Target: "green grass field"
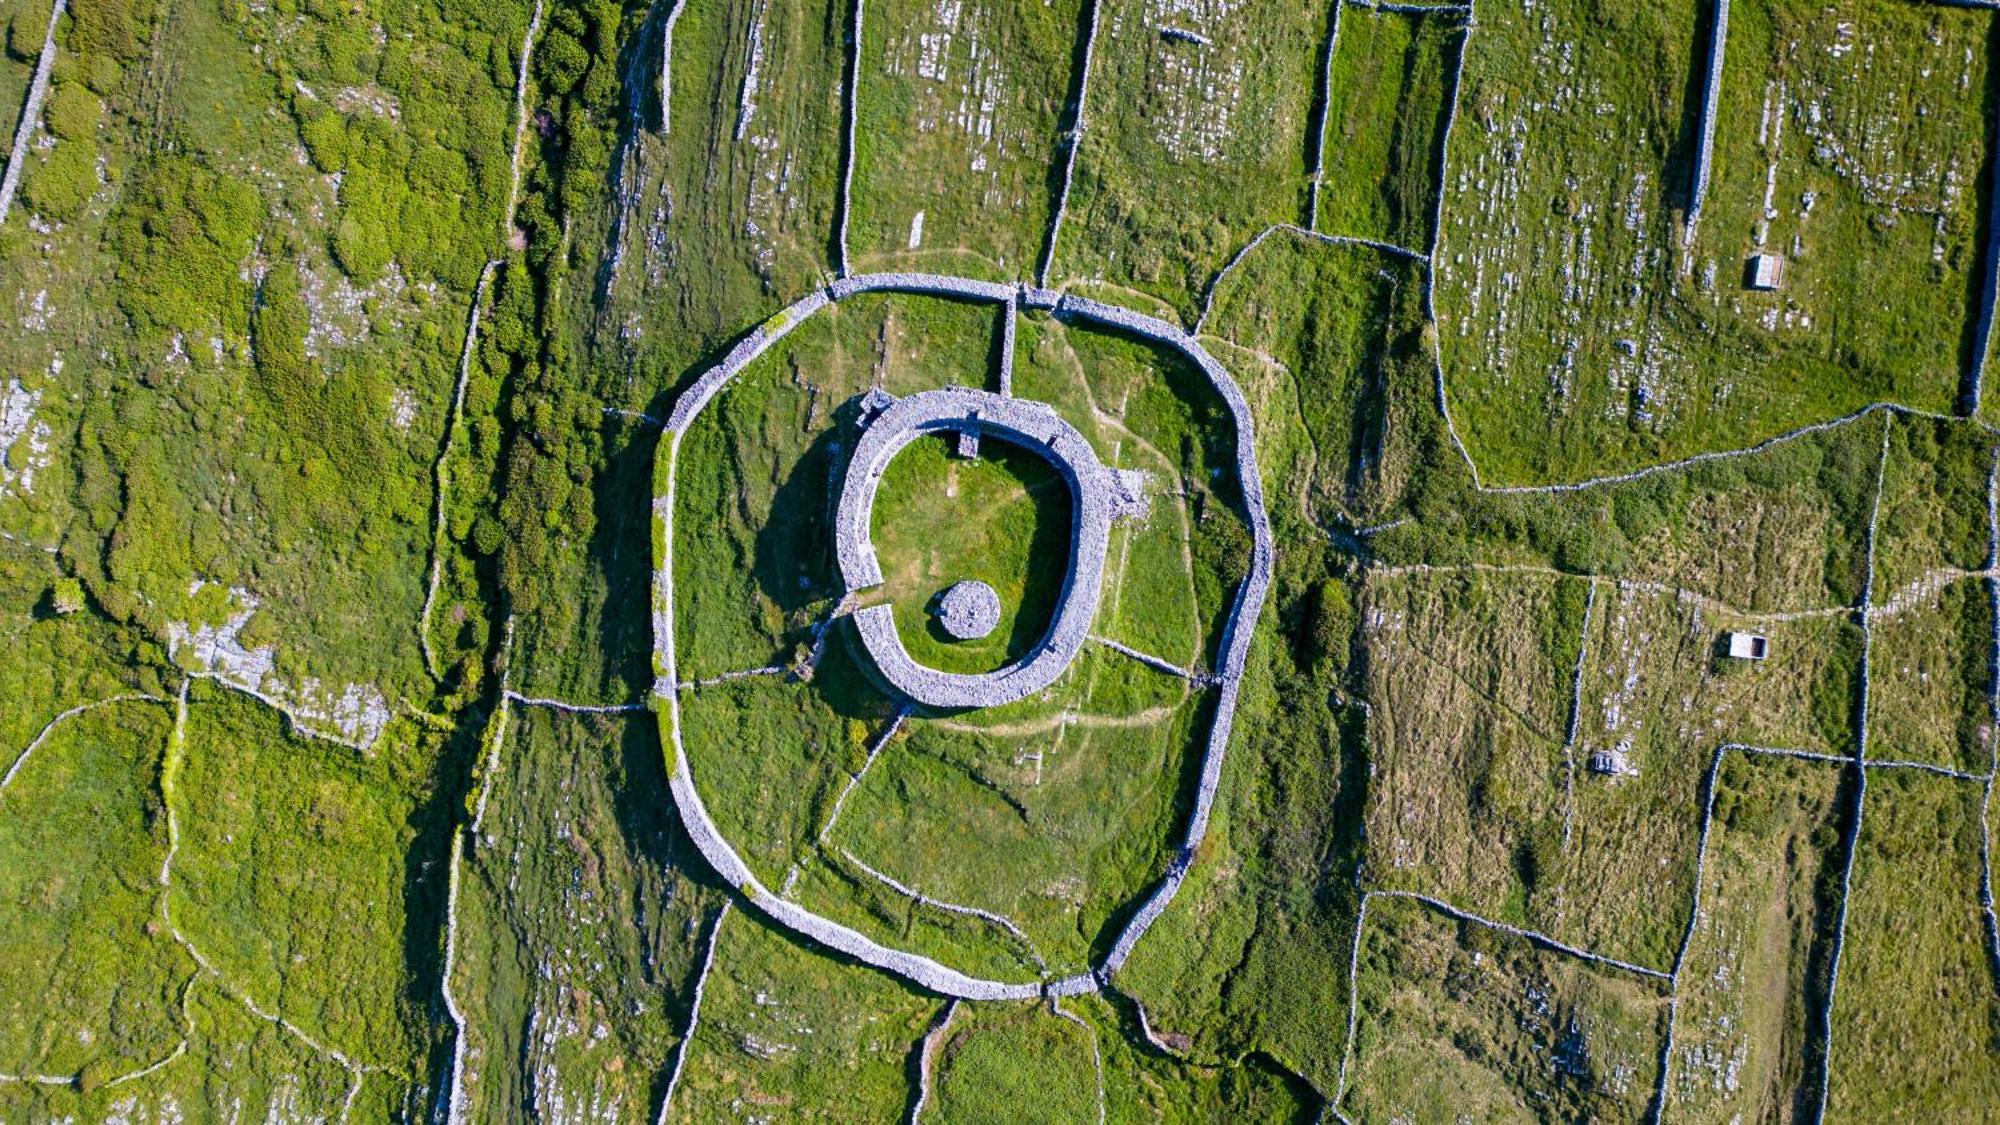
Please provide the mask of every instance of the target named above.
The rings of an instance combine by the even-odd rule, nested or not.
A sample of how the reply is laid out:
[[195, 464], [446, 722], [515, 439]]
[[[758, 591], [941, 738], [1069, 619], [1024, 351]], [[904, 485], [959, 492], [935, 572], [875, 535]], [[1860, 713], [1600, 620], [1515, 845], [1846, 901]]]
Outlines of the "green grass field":
[[1365, 8], [1344, 8], [1340, 14], [1340, 33], [1334, 56], [1323, 144], [1326, 152], [1316, 229], [1332, 234], [1377, 239], [1424, 252], [1431, 243], [1434, 202], [1440, 189], [1439, 139], [1455, 93], [1452, 84], [1465, 38], [1464, 24], [1452, 13], [1381, 12]]
[[[993, 438], [982, 442], [975, 460], [959, 460], [954, 450], [954, 436], [921, 438], [900, 452], [883, 473], [873, 512], [873, 538], [886, 583], [869, 598], [893, 605], [900, 637], [914, 659], [927, 666], [955, 672], [986, 672], [1022, 658], [1045, 635], [1060, 600], [1072, 545], [1070, 492], [1061, 475], [1042, 457]], [[934, 600], [957, 581], [984, 581], [1000, 595], [1000, 623], [985, 637], [960, 642], [944, 631], [933, 609]]]
[[848, 235], [852, 264], [856, 270], [912, 268], [1009, 281], [1033, 276], [1056, 202], [1062, 104], [1068, 91], [1081, 4], [1076, 0], [1030, 6], [1003, 2], [939, 3], [916, 0], [884, 0], [865, 12], [853, 206]]

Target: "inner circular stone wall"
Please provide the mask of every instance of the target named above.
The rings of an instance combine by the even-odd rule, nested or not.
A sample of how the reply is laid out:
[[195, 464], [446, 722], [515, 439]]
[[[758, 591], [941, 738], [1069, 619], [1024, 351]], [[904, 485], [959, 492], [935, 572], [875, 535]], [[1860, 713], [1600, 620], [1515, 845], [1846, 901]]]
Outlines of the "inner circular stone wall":
[[939, 597], [937, 611], [941, 628], [955, 640], [975, 640], [987, 636], [997, 627], [1001, 614], [1001, 603], [998, 593], [987, 583], [977, 580], [965, 580], [954, 584]]

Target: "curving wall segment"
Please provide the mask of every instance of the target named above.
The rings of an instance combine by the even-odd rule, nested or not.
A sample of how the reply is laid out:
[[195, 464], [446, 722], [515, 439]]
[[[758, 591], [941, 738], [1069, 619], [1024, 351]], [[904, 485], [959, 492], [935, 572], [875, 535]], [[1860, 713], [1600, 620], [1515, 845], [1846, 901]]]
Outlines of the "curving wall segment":
[[858, 634], [878, 673], [893, 690], [928, 708], [949, 710], [991, 707], [1022, 699], [1053, 684], [1081, 649], [1098, 608], [1111, 519], [1117, 512], [1118, 479], [1101, 463], [1083, 435], [1045, 404], [963, 387], [948, 387], [900, 399], [870, 418], [849, 459], [835, 517], [836, 555], [850, 596], [884, 581], [872, 542], [872, 512], [883, 473], [901, 450], [922, 436], [971, 431], [1000, 438], [1041, 456], [1057, 469], [1072, 495], [1070, 553], [1056, 614], [1045, 633], [1020, 660], [985, 673], [948, 673], [917, 663], [902, 645], [889, 604], [868, 605], [852, 614]]
[[[1249, 404], [1231, 377], [1189, 333], [1165, 321], [1128, 309], [1025, 284], [1014, 286], [928, 274], [874, 274], [845, 278], [794, 303], [749, 333], [678, 398], [668, 420], [660, 456], [667, 458], [666, 491], [654, 500], [656, 559], [652, 592], [655, 674], [652, 702], [670, 750], [670, 790], [678, 812], [703, 858], [771, 920], [805, 937], [939, 995], [974, 1000], [1011, 1000], [1092, 992], [1121, 967], [1137, 943], [1175, 898], [1205, 839], [1219, 783], [1250, 642], [1270, 584], [1275, 552], [1257, 464]], [[854, 930], [778, 896], [765, 888], [714, 824], [691, 776], [680, 732], [672, 586], [675, 467], [682, 438], [707, 404], [747, 365], [813, 313], [846, 296], [865, 291], [897, 291], [1001, 302], [1050, 311], [1059, 317], [1102, 324], [1175, 349], [1202, 370], [1226, 404], [1235, 427], [1237, 471], [1253, 543], [1250, 570], [1236, 592], [1222, 638], [1218, 702], [1206, 741], [1195, 804], [1173, 861], [1123, 929], [1102, 963], [1090, 972], [1058, 979], [1012, 982], [973, 977], [921, 955], [889, 948]]]

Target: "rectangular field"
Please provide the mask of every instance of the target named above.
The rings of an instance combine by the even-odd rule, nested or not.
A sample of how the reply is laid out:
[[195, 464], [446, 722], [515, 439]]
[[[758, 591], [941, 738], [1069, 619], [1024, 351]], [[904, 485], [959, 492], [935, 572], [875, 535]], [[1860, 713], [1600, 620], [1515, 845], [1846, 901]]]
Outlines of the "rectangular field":
[[1984, 580], [1963, 578], [1906, 597], [1877, 612], [1872, 625], [1869, 758], [1919, 761], [1981, 774], [1991, 767], [1993, 750], [1992, 663], [1994, 652], [1992, 603]]
[[[1549, 866], [1561, 876], [1554, 914], [1541, 927], [1568, 942], [1657, 968], [1670, 968], [1683, 932], [1693, 889], [1702, 804], [1701, 787], [1717, 746], [1732, 742], [1836, 753], [1850, 749], [1859, 651], [1858, 629], [1843, 615], [1783, 620], [1742, 618], [1702, 601], [1634, 586], [1600, 584], [1582, 689], [1575, 746], [1573, 830], [1561, 860]], [[1720, 654], [1726, 633], [1754, 629], [1769, 640], [1770, 656], [1762, 662], [1739, 661]]]
[[1993, 1048], [1993, 1028], [2000, 1015], [1995, 963], [1980, 905], [1982, 786], [1911, 770], [1871, 771], [1852, 877], [1843, 952], [1832, 1015], [1831, 1076], [1826, 1115], [1829, 1120], [1977, 1120], [2000, 1103], [2000, 1057]]
[[1851, 772], [1840, 766], [1731, 752], [1721, 763], [1701, 885], [1701, 907], [1682, 970], [1666, 1116], [1686, 1120], [1767, 1120], [1802, 1117], [1817, 1080], [1822, 1030], [1814, 1013], [1823, 1002], [1840, 868], [1839, 840], [1851, 796]]
[[1668, 1007], [1654, 983], [1535, 946], [1522, 939], [1444, 917], [1413, 901], [1377, 896], [1369, 901], [1358, 957], [1358, 1018], [1344, 1109], [1350, 1119], [1369, 1122], [1450, 1120], [1509, 1121], [1559, 1120], [1642, 1121], [1654, 1089]]
[[1072, 191], [1050, 281], [1087, 280], [1151, 296], [1189, 317], [1199, 294], [1236, 249], [1270, 224], [1301, 221], [1307, 205], [1307, 132], [1330, 14], [1322, 7], [1271, 0], [1102, 0], [1097, 11], [1097, 30]]
[[1459, 57], [1466, 38], [1465, 20], [1459, 12], [1413, 13], [1347, 5], [1340, 10], [1339, 38], [1332, 62], [1323, 146], [1324, 156], [1316, 229], [1332, 234], [1372, 238], [1427, 252], [1431, 242], [1434, 205], [1440, 189], [1440, 139], [1454, 100]]
[[[1991, 109], [1990, 13], [1894, 0], [1775, 0], [1734, 6], [1705, 208], [1693, 230], [1687, 228], [1710, 17], [1704, 7], [1678, 0], [1633, 6], [1546, 0], [1483, 6], [1471, 44], [1447, 166], [1438, 302], [1448, 382], [1462, 432], [1494, 483], [1569, 479], [1752, 442], [1880, 400], [1948, 411], [1973, 351], [1969, 338]], [[1767, 292], [1749, 286], [1752, 255], [1783, 256], [1783, 282]], [[1610, 46], [1631, 36], [1645, 51]]]
[[[1996, 101], [1992, 64], [1994, 13], [1904, 0], [1746, 0], [1733, 5], [1715, 130], [1714, 169], [1687, 268], [1698, 279], [1692, 305], [1725, 326], [1730, 352], [1761, 357], [1766, 371], [1748, 379], [1755, 398], [1736, 409], [1789, 406], [1797, 415], [1865, 397], [1949, 410], [1973, 353], [1973, 291], [1980, 278], [1980, 231], [1993, 156], [1988, 150]], [[1750, 259], [1761, 252], [1784, 258], [1782, 288], [1757, 292], [1743, 283]]]
[[1366, 815], [1371, 878], [1381, 885], [1431, 894], [1491, 918], [1522, 924], [1536, 909], [1563, 834], [1563, 750], [1586, 597], [1584, 582], [1542, 574], [1471, 572], [1402, 575], [1371, 580], [1362, 597], [1361, 612], [1369, 648], [1370, 754], [1373, 769]]
[[1009, 281], [1032, 277], [1045, 241], [1061, 180], [1061, 116], [1071, 83], [1083, 3], [1024, 4], [1000, 0], [877, 0], [865, 10], [848, 249], [854, 271], [913, 268]]

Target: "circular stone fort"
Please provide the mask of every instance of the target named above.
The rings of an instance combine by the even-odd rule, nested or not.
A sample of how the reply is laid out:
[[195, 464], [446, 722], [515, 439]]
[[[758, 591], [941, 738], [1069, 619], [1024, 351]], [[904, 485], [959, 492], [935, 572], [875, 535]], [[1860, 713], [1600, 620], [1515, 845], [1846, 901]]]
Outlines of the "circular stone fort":
[[[975, 448], [981, 436], [1004, 440], [1048, 460], [1071, 492], [1071, 548], [1054, 618], [1046, 633], [1019, 659], [994, 671], [951, 674], [919, 663], [909, 655], [897, 630], [891, 605], [865, 605], [851, 615], [874, 672], [893, 693], [925, 707], [940, 710], [963, 710], [999, 706], [1039, 692], [1057, 680], [1082, 648], [1097, 612], [1112, 519], [1139, 510], [1138, 491], [1129, 477], [1103, 466], [1085, 437], [1046, 404], [963, 387], [947, 387], [896, 400], [879, 390], [867, 397], [863, 432], [850, 456], [841, 489], [834, 527], [836, 554], [848, 596], [860, 597], [884, 582], [871, 537], [875, 498], [887, 466], [913, 441], [930, 434], [959, 434], [961, 448]], [[992, 612], [983, 630], [960, 639], [991, 632], [1001, 613], [997, 593], [982, 584]], [[974, 589], [963, 595], [970, 602], [981, 598]]]
[[[751, 331], [677, 400], [665, 427], [663, 493], [654, 499], [655, 547], [652, 619], [656, 677], [652, 701], [668, 751], [671, 795], [696, 847], [717, 873], [768, 919], [832, 950], [944, 996], [975, 1000], [1013, 1000], [1094, 992], [1112, 976], [1179, 892], [1208, 829], [1253, 629], [1271, 583], [1274, 551], [1257, 465], [1249, 404], [1226, 370], [1185, 329], [1136, 311], [1047, 289], [926, 274], [893, 273], [846, 277], [810, 294]], [[1223, 623], [1212, 676], [1164, 666], [1217, 695], [1205, 735], [1193, 807], [1165, 869], [1133, 905], [1106, 951], [1083, 973], [1012, 981], [972, 975], [915, 952], [893, 947], [793, 900], [789, 889], [768, 889], [716, 824], [694, 782], [682, 738], [681, 705], [674, 625], [674, 492], [682, 440], [703, 410], [746, 367], [810, 316], [852, 295], [885, 291], [997, 304], [1005, 310], [1003, 356], [1011, 356], [1015, 317], [1022, 308], [1042, 310], [1063, 321], [1133, 337], [1173, 350], [1202, 372], [1225, 406], [1234, 432], [1234, 468], [1251, 537], [1250, 561]], [[871, 673], [898, 704], [897, 716], [999, 707], [1052, 686], [1090, 640], [1154, 661], [1089, 633], [1098, 610], [1111, 524], [1146, 509], [1141, 475], [1105, 466], [1084, 436], [1047, 404], [1011, 396], [1008, 359], [1003, 359], [999, 393], [951, 385], [897, 399], [877, 389], [863, 397], [861, 435], [846, 456], [834, 517], [834, 547], [849, 617]], [[1012, 444], [1043, 458], [1056, 470], [1070, 494], [1070, 547], [1057, 606], [1046, 630], [1018, 660], [980, 674], [945, 672], [914, 661], [898, 634], [891, 605], [859, 603], [884, 581], [871, 536], [875, 497], [884, 473], [897, 453], [925, 434], [957, 438], [961, 454], [975, 453], [982, 437]], [[990, 635], [1004, 615], [1000, 595], [983, 581], [963, 580], [945, 589], [931, 606], [945, 635], [962, 642]]]

